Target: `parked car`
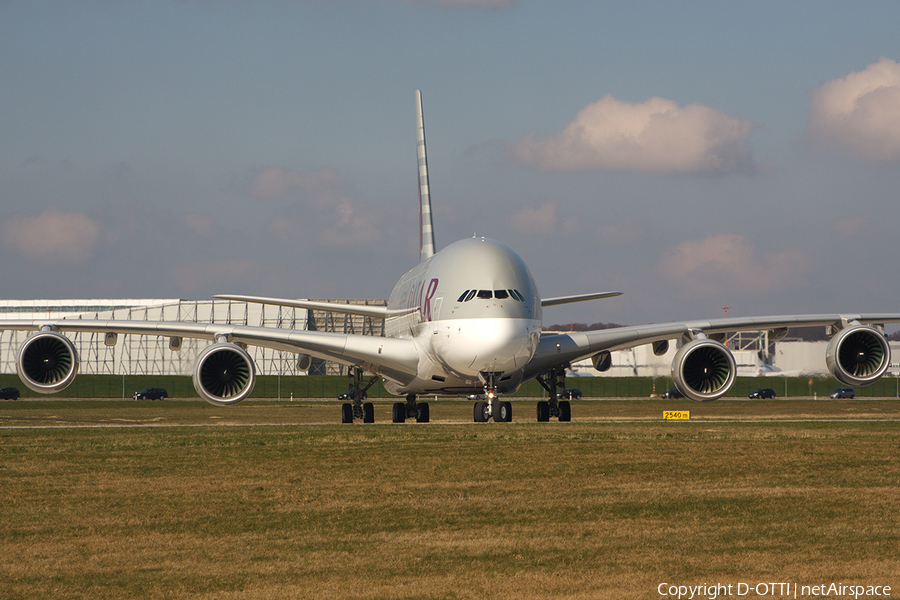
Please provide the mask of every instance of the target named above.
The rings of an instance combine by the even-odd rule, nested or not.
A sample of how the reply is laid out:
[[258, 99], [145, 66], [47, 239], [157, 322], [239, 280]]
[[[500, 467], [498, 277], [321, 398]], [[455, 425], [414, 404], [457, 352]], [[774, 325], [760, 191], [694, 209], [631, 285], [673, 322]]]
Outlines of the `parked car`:
[[[349, 390], [339, 394], [337, 398], [340, 400], [354, 400], [354, 394], [352, 390]], [[361, 400], [364, 401], [367, 399], [367, 395], [364, 391], [361, 395]]]
[[582, 397], [582, 393], [580, 389], [574, 388], [568, 388], [561, 392], [557, 392], [557, 398], [564, 399], [579, 399]]
[[132, 398], [135, 400], [160, 400], [168, 398], [168, 395], [166, 390], [162, 388], [146, 388], [142, 390], [133, 393]]
[[848, 398], [851, 399], [855, 398], [855, 392], [853, 388], [845, 387], [835, 388], [835, 390], [829, 394], [829, 398], [836, 399], [844, 399]]
[[8, 400], [16, 400], [20, 397], [20, 393], [18, 389], [13, 387], [5, 387], [0, 389], [0, 398]]
[[660, 394], [660, 398], [669, 399], [680, 398], [684, 397], [682, 393], [676, 388], [671, 388]]
[[748, 398], [755, 399], [764, 399], [775, 398], [776, 394], [774, 390], [770, 388], [760, 388], [748, 394]]

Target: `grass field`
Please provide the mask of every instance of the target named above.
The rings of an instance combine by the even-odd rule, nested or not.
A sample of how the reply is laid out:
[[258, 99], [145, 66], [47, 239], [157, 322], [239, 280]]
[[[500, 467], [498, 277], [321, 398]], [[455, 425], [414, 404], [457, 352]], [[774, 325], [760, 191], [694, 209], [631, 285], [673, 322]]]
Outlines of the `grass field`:
[[[390, 403], [376, 404], [377, 425], [339, 425], [336, 402], [248, 402], [224, 409], [193, 402], [42, 401], [0, 403], [0, 598], [658, 598], [657, 586], [773, 582], [889, 585], [900, 596], [900, 403], [896, 400], [817, 401], [722, 401], [703, 405], [682, 401], [593, 401], [573, 403], [573, 423], [534, 423], [534, 402], [514, 402], [514, 424], [472, 424], [469, 402], [435, 402], [431, 424], [389, 425]], [[692, 410], [689, 422], [662, 422], [664, 409]]]

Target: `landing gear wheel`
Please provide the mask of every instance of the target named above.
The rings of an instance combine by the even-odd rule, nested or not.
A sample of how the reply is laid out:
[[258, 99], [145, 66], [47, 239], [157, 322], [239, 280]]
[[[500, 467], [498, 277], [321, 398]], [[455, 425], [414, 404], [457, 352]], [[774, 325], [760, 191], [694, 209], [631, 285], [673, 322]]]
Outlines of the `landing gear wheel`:
[[550, 416], [550, 407], [548, 401], [539, 401], [537, 404], [537, 422], [549, 422]]
[[484, 401], [480, 401], [475, 403], [474, 408], [474, 422], [487, 422], [490, 416], [488, 410], [488, 403]]
[[363, 423], [375, 423], [374, 414], [374, 408], [373, 403], [363, 403]]
[[418, 403], [417, 408], [416, 423], [428, 423], [430, 418], [430, 411], [428, 403]]
[[402, 402], [395, 402], [392, 407], [392, 423], [404, 423], [406, 419], [406, 404]]
[[565, 400], [561, 400], [558, 405], [559, 409], [559, 415], [558, 420], [561, 422], [571, 422], [571, 411], [570, 402]]
[[353, 409], [352, 404], [348, 403], [344, 403], [341, 407], [342, 421], [345, 424], [349, 423], [353, 423]]
[[496, 400], [495, 403], [497, 410], [494, 416], [495, 422], [512, 422], [512, 411], [511, 402], [502, 401]]

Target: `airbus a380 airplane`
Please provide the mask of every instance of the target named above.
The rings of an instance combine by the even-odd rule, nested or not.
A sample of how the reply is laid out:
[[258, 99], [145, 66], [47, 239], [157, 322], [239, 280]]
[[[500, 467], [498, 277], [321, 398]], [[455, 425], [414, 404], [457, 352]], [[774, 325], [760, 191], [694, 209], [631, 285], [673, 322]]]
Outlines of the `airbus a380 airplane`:
[[[216, 405], [233, 405], [249, 397], [255, 383], [255, 365], [244, 348], [255, 345], [296, 353], [299, 369], [309, 369], [311, 356], [342, 363], [354, 368], [353, 402], [342, 405], [342, 422], [374, 421], [372, 403], [362, 403], [365, 390], [381, 377], [390, 392], [407, 398], [393, 405], [393, 421], [429, 422], [429, 404], [417, 401], [417, 395], [438, 393], [481, 396], [474, 406], [474, 421], [511, 421], [511, 403], [500, 398], [515, 391], [522, 382], [536, 377], [547, 392], [547, 399], [538, 403], [537, 421], [571, 420], [570, 403], [557, 397], [566, 365], [589, 356], [598, 372], [611, 367], [611, 351], [651, 343], [655, 355], [665, 354], [672, 339], [682, 343], [671, 364], [674, 384], [686, 397], [702, 402], [715, 400], [729, 391], [735, 379], [735, 359], [723, 343], [726, 332], [769, 329], [775, 340], [793, 326], [825, 326], [832, 336], [826, 352], [827, 367], [837, 380], [852, 387], [877, 381], [890, 366], [890, 350], [882, 324], [900, 322], [900, 314], [829, 314], [700, 320], [541, 336], [542, 307], [621, 295], [613, 292], [541, 299], [530, 269], [515, 251], [500, 242], [484, 238], [463, 239], [437, 252], [434, 245], [421, 97], [416, 91], [417, 127], [421, 222], [421, 254], [419, 264], [402, 277], [392, 291], [387, 308], [248, 296], [222, 295], [217, 298], [355, 314], [385, 319], [385, 337], [232, 325], [173, 322], [79, 320], [0, 320], [0, 329], [36, 331], [19, 347], [17, 370], [24, 384], [36, 392], [51, 393], [65, 389], [76, 377], [79, 357], [65, 332], [103, 332], [107, 345], [115, 345], [118, 334], [168, 336], [170, 350], [178, 351], [183, 337], [207, 339], [214, 342], [200, 353], [193, 369], [193, 384], [200, 397]], [[362, 380], [363, 371], [374, 375], [367, 383]]]

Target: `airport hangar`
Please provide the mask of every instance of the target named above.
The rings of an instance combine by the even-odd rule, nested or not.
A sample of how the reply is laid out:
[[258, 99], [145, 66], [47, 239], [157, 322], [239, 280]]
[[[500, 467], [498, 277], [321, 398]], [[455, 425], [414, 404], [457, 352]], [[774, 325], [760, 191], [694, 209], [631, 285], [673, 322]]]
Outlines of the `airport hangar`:
[[[31, 319], [52, 318], [208, 322], [372, 335], [384, 335], [384, 321], [375, 318], [295, 308], [221, 300], [145, 299], [56, 299], [52, 300], [0, 300], [0, 318]], [[115, 346], [106, 346], [104, 334], [96, 333], [68, 334], [80, 356], [79, 373], [119, 375], [190, 375], [198, 354], [210, 343], [206, 340], [183, 338], [180, 351], [172, 351], [168, 337], [120, 335]], [[824, 359], [827, 342], [809, 342], [787, 339], [776, 342], [768, 341], [767, 332], [746, 332], [729, 337], [728, 344], [735, 357], [739, 376], [829, 376]], [[601, 373], [593, 369], [589, 360], [574, 364], [567, 376], [622, 376], [670, 377], [670, 367], [678, 344], [672, 344], [664, 356], [655, 356], [649, 345], [613, 352], [611, 369]], [[297, 369], [296, 356], [292, 353], [257, 347], [247, 347], [260, 375], [302, 376], [308, 373]], [[16, 373], [16, 354], [30, 332], [0, 331], [0, 373]], [[308, 374], [348, 375], [348, 368], [341, 364], [315, 359]], [[386, 300], [332, 299], [326, 301], [348, 304], [386, 306]], [[900, 364], [893, 362], [889, 372], [894, 376], [900, 376]], [[900, 358], [900, 344], [891, 342], [892, 355]]]

